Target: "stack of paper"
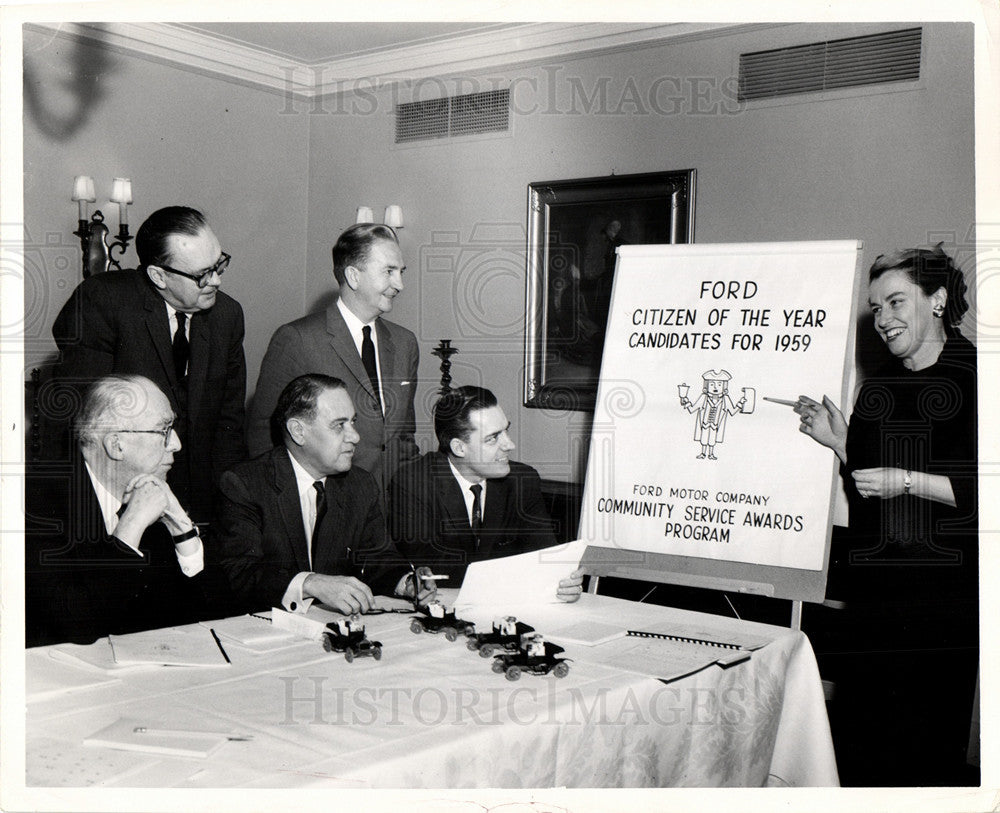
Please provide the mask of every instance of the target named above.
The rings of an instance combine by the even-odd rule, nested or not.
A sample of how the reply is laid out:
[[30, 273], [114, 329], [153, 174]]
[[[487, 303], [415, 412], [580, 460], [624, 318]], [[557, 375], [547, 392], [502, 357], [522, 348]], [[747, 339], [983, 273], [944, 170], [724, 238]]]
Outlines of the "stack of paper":
[[229, 666], [227, 658], [209, 629], [196, 625], [185, 629], [169, 628], [140, 632], [127, 635], [113, 635], [109, 637], [116, 662], [120, 664], [155, 664], [179, 666]]
[[177, 756], [206, 757], [229, 739], [229, 735], [224, 732], [216, 732], [192, 730], [174, 730], [148, 727], [136, 719], [120, 719], [83, 740], [85, 746], [101, 746], [115, 749]]
[[201, 626], [215, 631], [223, 639], [234, 642], [258, 653], [272, 652], [299, 643], [298, 639], [287, 631], [274, 625], [271, 620], [259, 615], [245, 615], [237, 617], [200, 622]]

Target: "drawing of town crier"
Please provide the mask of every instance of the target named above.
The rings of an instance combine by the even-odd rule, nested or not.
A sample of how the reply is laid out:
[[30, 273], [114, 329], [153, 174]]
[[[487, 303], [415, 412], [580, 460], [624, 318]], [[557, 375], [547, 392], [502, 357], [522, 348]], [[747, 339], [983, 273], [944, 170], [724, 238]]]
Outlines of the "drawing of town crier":
[[694, 404], [687, 397], [689, 389], [687, 384], [678, 385], [681, 406], [689, 412], [697, 412], [694, 437], [701, 445], [701, 452], [696, 459], [716, 460], [715, 445], [724, 441], [727, 416], [743, 411], [753, 412], [753, 405], [746, 411], [749, 396], [752, 400], [756, 393], [750, 388], [744, 388], [744, 393], [735, 406], [728, 394], [728, 384], [732, 377], [727, 370], [708, 370], [702, 376], [704, 381], [702, 394]]

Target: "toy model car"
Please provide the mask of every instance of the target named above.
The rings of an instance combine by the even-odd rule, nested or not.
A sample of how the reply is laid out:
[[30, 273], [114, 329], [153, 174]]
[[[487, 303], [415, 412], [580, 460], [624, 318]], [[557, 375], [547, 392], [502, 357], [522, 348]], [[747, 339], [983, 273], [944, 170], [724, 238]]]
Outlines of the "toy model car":
[[370, 656], [379, 661], [383, 652], [381, 642], [368, 640], [365, 635], [365, 628], [357, 619], [357, 615], [353, 615], [348, 619], [343, 619], [327, 624], [327, 631], [323, 633], [323, 646], [326, 652], [343, 652], [345, 658], [349, 663], [353, 661], [355, 657], [365, 657]]
[[443, 633], [448, 641], [455, 641], [459, 634], [468, 635], [474, 634], [475, 627], [473, 623], [456, 618], [454, 609], [448, 610], [440, 602], [434, 601], [422, 609], [423, 615], [414, 617], [411, 621], [410, 628], [412, 632], [418, 634], [425, 631], [432, 634]]
[[535, 634], [525, 637], [517, 651], [502, 653], [495, 656], [492, 668], [495, 673], [504, 673], [507, 680], [513, 681], [518, 680], [523, 672], [540, 675], [552, 674], [559, 678], [565, 677], [569, 671], [568, 659], [555, 657], [564, 651], [563, 647], [544, 640], [542, 635]]
[[513, 615], [494, 619], [492, 626], [492, 631], [470, 636], [467, 646], [472, 651], [478, 650], [481, 657], [486, 658], [490, 657], [496, 650], [500, 649], [510, 652], [516, 652], [520, 644], [521, 636], [534, 631], [533, 627], [522, 622], [518, 622]]

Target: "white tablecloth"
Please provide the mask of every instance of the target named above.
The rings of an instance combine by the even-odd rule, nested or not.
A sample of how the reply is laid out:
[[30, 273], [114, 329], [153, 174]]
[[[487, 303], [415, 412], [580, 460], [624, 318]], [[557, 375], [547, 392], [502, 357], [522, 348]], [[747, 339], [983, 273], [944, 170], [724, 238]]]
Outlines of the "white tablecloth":
[[[159, 667], [115, 674], [113, 683], [51, 694], [27, 704], [27, 786], [218, 787], [586, 787], [831, 786], [838, 780], [820, 681], [810, 644], [801, 632], [585, 595], [574, 611], [595, 618], [663, 619], [752, 633], [770, 642], [745, 662], [725, 669], [714, 665], [670, 683], [593, 661], [593, 649], [567, 645], [565, 654], [574, 659], [568, 677], [524, 675], [516, 684], [491, 671], [491, 662], [442, 636], [410, 633], [407, 615], [383, 615], [367, 618], [368, 636], [384, 643], [384, 658], [347, 661], [308, 641], [269, 655], [258, 655], [233, 644], [227, 647], [233, 665], [222, 668]], [[171, 757], [82, 745], [87, 736], [125, 716], [152, 727], [250, 733], [250, 742], [227, 742], [207, 759]], [[44, 683], [60, 684], [47, 647], [27, 652], [28, 698]]]

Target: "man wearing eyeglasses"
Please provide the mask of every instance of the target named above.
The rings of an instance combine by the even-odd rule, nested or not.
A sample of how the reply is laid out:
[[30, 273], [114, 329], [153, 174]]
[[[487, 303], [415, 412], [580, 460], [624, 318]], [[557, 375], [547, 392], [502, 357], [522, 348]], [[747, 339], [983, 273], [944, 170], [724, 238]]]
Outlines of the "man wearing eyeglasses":
[[193, 622], [207, 616], [203, 546], [197, 529], [165, 480], [182, 445], [174, 428], [175, 414], [166, 396], [147, 378], [132, 375], [100, 378], [88, 391], [75, 423], [78, 442], [70, 468], [50, 465], [30, 471], [26, 501], [26, 640], [29, 646], [66, 641], [88, 643], [100, 637]]
[[168, 480], [174, 492], [198, 523], [212, 520], [213, 498], [221, 473], [247, 457], [244, 438], [246, 371], [243, 347], [244, 323], [241, 305], [218, 289], [231, 260], [199, 211], [177, 206], [157, 210], [141, 225], [135, 238], [139, 269], [101, 273], [81, 282], [54, 322], [53, 335], [63, 355], [54, 376], [77, 386], [111, 373], [143, 375], [153, 381], [168, 398], [177, 418], [174, 428], [182, 442]]

